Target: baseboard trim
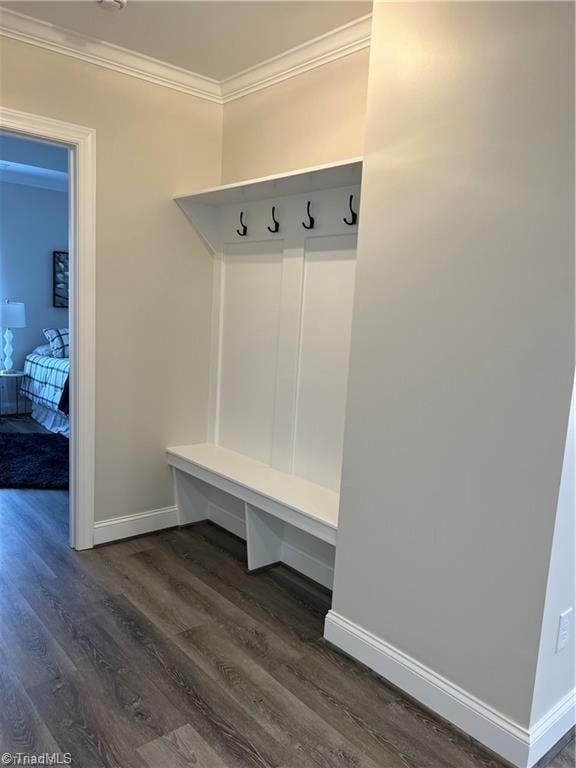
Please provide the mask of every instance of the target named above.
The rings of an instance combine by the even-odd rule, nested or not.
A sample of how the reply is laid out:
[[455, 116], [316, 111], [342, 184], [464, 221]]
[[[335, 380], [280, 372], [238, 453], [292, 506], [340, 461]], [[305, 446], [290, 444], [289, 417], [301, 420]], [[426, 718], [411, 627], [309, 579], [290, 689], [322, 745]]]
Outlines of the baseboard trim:
[[[317, 558], [284, 541], [282, 547], [282, 562], [316, 582], [332, 590], [333, 580], [333, 568]], [[208, 506], [208, 519], [212, 522], [246, 541], [246, 525], [244, 519], [233, 513], [210, 502]]]
[[565, 736], [569, 731], [573, 730], [576, 724], [576, 688], [569, 693], [530, 728], [530, 748], [528, 765], [533, 766], [543, 757], [547, 755]]
[[535, 764], [571, 727], [570, 718], [573, 726], [574, 691], [530, 730], [519, 725], [411, 657], [332, 610], [327, 615], [324, 635], [326, 640], [361, 662], [439, 715], [511, 763], [519, 768], [527, 768]]
[[[103, 520], [94, 524], [93, 542], [95, 546], [179, 526], [177, 507], [173, 506], [131, 515]], [[283, 562], [320, 584], [331, 590], [333, 581], [333, 569], [325, 563], [292, 545], [284, 543], [283, 550]], [[246, 530], [245, 521], [237, 515], [210, 502], [208, 506], [208, 520], [246, 541]]]
[[94, 545], [98, 545], [149, 533], [177, 526], [178, 522], [177, 508], [172, 506], [136, 514], [99, 521], [94, 524]]
[[237, 536], [246, 541], [246, 525], [244, 520], [237, 515], [211, 502], [208, 506], [208, 519], [212, 522]]
[[334, 569], [321, 560], [286, 542], [283, 542], [282, 549], [282, 561], [299, 572], [332, 591], [333, 585]]

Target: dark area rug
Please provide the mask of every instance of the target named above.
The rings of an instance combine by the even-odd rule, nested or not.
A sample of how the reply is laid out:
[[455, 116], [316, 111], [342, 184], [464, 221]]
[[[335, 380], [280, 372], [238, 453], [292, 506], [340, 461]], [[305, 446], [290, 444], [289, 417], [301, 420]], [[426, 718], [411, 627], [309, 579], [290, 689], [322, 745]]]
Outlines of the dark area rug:
[[61, 435], [49, 434], [12, 434], [0, 433], [0, 488], [21, 489], [45, 489], [49, 490], [68, 489], [69, 483], [69, 440]]

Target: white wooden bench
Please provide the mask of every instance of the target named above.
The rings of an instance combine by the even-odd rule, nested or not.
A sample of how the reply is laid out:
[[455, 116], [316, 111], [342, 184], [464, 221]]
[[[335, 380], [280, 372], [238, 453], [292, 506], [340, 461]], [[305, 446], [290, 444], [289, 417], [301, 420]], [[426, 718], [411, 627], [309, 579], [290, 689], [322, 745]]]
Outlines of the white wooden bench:
[[167, 458], [174, 475], [179, 524], [184, 525], [207, 519], [207, 505], [196, 484], [190, 482], [190, 476], [244, 501], [249, 571], [281, 562], [285, 525], [293, 526], [332, 545], [336, 543], [339, 497], [338, 493], [294, 476], [283, 473], [245, 456], [207, 443], [167, 448]]

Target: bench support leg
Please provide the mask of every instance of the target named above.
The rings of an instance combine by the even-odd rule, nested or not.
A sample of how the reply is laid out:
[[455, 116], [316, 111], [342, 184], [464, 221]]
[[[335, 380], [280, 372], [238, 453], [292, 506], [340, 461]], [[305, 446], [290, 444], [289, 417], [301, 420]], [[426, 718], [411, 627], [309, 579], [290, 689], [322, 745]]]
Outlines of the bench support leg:
[[182, 526], [206, 520], [208, 516], [208, 503], [207, 498], [203, 495], [194, 478], [177, 469], [172, 468], [175, 490], [176, 502], [178, 513], [178, 524]]
[[284, 535], [284, 523], [280, 520], [246, 502], [246, 527], [248, 562], [248, 569], [251, 571], [275, 564], [282, 560], [282, 543]]

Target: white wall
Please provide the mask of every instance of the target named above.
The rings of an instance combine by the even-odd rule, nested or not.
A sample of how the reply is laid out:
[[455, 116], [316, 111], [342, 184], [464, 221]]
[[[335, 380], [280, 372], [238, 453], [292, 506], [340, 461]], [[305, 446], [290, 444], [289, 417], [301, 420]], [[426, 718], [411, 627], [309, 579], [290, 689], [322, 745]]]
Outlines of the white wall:
[[0, 299], [25, 302], [27, 325], [25, 329], [14, 329], [14, 368], [22, 370], [25, 356], [38, 345], [47, 343], [42, 331], [44, 327], [68, 327], [68, 309], [53, 308], [53, 284], [52, 251], [57, 250], [68, 251], [68, 194], [63, 192], [24, 185], [0, 182]]
[[362, 156], [364, 137], [369, 50], [365, 49], [224, 105], [224, 117], [222, 183], [228, 183]]
[[560, 2], [468, 3], [377, 3], [373, 27], [360, 232], [334, 598], [334, 611], [433, 671], [515, 725], [529, 727], [574, 368], [574, 79], [573, 4]]

